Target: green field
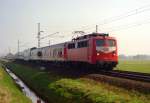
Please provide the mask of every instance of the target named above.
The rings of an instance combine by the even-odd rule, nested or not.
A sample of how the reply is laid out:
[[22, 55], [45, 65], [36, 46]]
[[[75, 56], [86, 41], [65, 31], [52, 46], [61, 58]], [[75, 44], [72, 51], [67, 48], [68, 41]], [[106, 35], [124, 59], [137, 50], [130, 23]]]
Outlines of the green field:
[[119, 70], [132, 71], [137, 72], [150, 73], [150, 61], [146, 60], [148, 61], [144, 60], [143, 61], [141, 60], [120, 60], [118, 66], [117, 64], [117, 68], [115, 69]]
[[31, 100], [28, 99], [17, 87], [14, 83], [12, 79], [10, 77], [4, 70], [0, 65], [0, 103], [31, 103]]
[[12, 70], [24, 80], [29, 85], [42, 97], [46, 100], [51, 103], [149, 103], [150, 101], [150, 95], [144, 94], [139, 93], [135, 91], [130, 91], [120, 88], [103, 83], [98, 83], [92, 80], [80, 78], [72, 79], [74, 78], [68, 78], [54, 73], [50, 71], [48, 72], [42, 71], [36, 68], [36, 69], [24, 65], [12, 63], [6, 63], [13, 68]]

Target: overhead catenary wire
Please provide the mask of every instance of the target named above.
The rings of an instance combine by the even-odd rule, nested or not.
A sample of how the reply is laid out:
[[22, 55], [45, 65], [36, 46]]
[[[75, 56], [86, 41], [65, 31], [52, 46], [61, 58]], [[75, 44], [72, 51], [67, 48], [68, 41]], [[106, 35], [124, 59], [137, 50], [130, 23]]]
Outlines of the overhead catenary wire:
[[124, 25], [119, 27], [115, 29], [114, 29], [107, 31], [110, 32], [116, 31], [125, 30], [131, 28], [138, 27], [136, 26], [141, 26], [145, 24], [149, 24], [150, 22], [150, 18], [149, 21], [140, 22], [131, 24], [132, 25]]
[[142, 21], [134, 22], [127, 24], [126, 24], [115, 26], [105, 28], [105, 27], [101, 29], [108, 31], [106, 32], [109, 32], [121, 30], [127, 28], [133, 27], [136, 26], [134, 27], [139, 26], [145, 24], [146, 24], [150, 23], [150, 18]]
[[[115, 22], [116, 21], [117, 21], [128, 18], [129, 17], [142, 13], [150, 10], [150, 5], [147, 5], [140, 7], [136, 9], [129, 11], [123, 14], [117, 16], [111, 17], [107, 19], [102, 20], [100, 23], [96, 23], [92, 25], [83, 26], [75, 29], [78, 30], [87, 31], [90, 32], [91, 30], [95, 30], [95, 25], [99, 25], [101, 29], [102, 27], [103, 29], [103, 25]], [[107, 28], [108, 31], [107, 32], [115, 31], [118, 30], [130, 27], [132, 26], [132, 27], [140, 25], [140, 24], [135, 23], [137, 24], [126, 25], [126, 27], [123, 27], [123, 25], [119, 26], [117, 27], [119, 28], [113, 29], [112, 28], [114, 27], [110, 28]], [[70, 37], [73, 37], [74, 34], [71, 33], [76, 30], [74, 29], [73, 28], [71, 32], [70, 30], [61, 32], [60, 33], [64, 34], [62, 37], [65, 37], [66, 34], [67, 37], [69, 33]], [[142, 24], [147, 24], [145, 23], [144, 23]], [[112, 29], [112, 30], [110, 30], [108, 29]], [[48, 36], [47, 36], [45, 37], [50, 37]], [[42, 37], [41, 39], [43, 39]]]
[[77, 30], [87, 31], [88, 29], [88, 32], [90, 28], [91, 29], [95, 28], [95, 25], [99, 25], [101, 27], [106, 24], [113, 23], [113, 22], [128, 18], [129, 17], [142, 13], [148, 11], [150, 11], [150, 5], [147, 5], [140, 7], [136, 9], [129, 11], [123, 14], [117, 16], [111, 17], [107, 19], [102, 20], [100, 23], [96, 23], [91, 25], [88, 25], [73, 29], [72, 30], [72, 31], [70, 31], [68, 30], [69, 31], [64, 31], [64, 34], [69, 34], [70, 36], [70, 34], [75, 35], [73, 34], [71, 34], [73, 33], [71, 32]]
[[50, 34], [40, 38], [40, 39], [44, 39], [48, 37], [50, 37], [54, 35], [59, 33], [60, 32], [57, 32]]
[[[97, 25], [103, 25], [107, 24], [120, 20], [127, 18], [131, 16], [139, 14], [150, 10], [150, 5], [146, 5], [141, 7], [140, 7], [136, 9], [129, 11], [123, 14], [117, 16], [111, 17], [107, 19], [102, 20], [101, 23], [96, 23], [92, 25], [91, 25], [84, 26], [80, 28], [78, 29], [86, 30], [90, 28], [96, 27], [94, 26]], [[84, 28], [86, 29], [83, 29]]]

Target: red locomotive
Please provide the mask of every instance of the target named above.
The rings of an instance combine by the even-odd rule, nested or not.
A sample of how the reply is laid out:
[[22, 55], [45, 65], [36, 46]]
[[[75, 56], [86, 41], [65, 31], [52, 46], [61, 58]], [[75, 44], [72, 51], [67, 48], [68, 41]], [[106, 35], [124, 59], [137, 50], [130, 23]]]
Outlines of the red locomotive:
[[65, 58], [70, 61], [74, 61], [83, 62], [96, 65], [98, 68], [105, 69], [111, 69], [116, 66], [118, 62], [117, 47], [117, 42], [115, 38], [111, 37], [110, 38], [108, 34], [100, 33], [95, 33], [91, 34], [79, 37], [68, 43], [66, 44], [68, 45], [66, 54]]
[[[110, 37], [108, 34], [102, 33], [94, 33], [90, 34], [82, 36], [72, 39], [72, 41], [67, 42], [59, 44], [49, 46], [41, 48], [34, 48], [26, 50], [21, 53], [23, 55], [19, 57], [16, 57], [19, 59], [39, 61], [45, 61], [61, 63], [67, 64], [65, 63], [72, 64], [78, 64], [76, 65], [82, 64], [95, 66], [98, 68], [105, 70], [111, 70], [116, 66], [118, 62], [117, 43], [116, 39], [114, 37]], [[22, 57], [24, 58], [19, 58]]]

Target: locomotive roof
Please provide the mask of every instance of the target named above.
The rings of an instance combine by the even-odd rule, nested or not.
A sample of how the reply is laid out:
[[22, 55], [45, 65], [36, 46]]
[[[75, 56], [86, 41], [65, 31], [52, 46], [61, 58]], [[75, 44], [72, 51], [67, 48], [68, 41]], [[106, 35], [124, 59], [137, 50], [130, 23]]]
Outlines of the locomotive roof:
[[93, 34], [89, 34], [75, 38], [71, 39], [74, 41], [75, 40], [87, 39], [88, 38], [100, 36], [102, 37], [106, 37], [107, 36], [108, 38], [109, 34], [107, 33], [91, 33]]

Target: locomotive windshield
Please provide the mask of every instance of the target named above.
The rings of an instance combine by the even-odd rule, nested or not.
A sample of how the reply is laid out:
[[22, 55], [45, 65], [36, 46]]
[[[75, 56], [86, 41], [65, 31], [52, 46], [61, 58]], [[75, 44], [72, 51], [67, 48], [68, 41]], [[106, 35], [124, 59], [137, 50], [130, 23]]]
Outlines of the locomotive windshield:
[[111, 47], [115, 46], [115, 40], [111, 39], [106, 40], [102, 39], [98, 39], [100, 40], [96, 40], [96, 46], [100, 47], [105, 45], [106, 44]]
[[115, 40], [107, 40], [107, 42], [108, 46], [112, 47], [115, 46]]
[[96, 40], [96, 46], [104, 46], [105, 42], [103, 39], [98, 39], [100, 40]]

